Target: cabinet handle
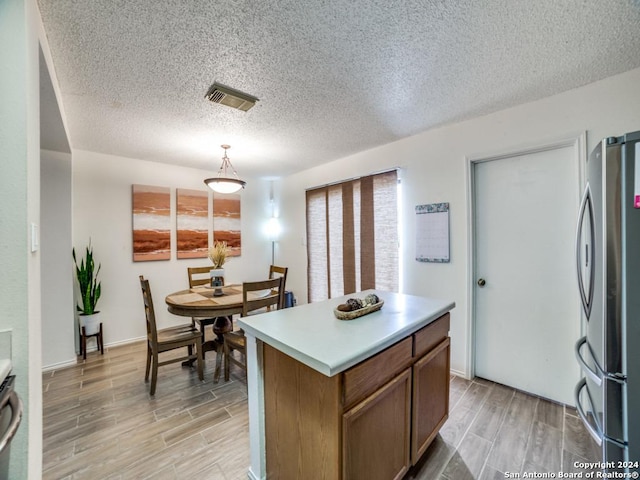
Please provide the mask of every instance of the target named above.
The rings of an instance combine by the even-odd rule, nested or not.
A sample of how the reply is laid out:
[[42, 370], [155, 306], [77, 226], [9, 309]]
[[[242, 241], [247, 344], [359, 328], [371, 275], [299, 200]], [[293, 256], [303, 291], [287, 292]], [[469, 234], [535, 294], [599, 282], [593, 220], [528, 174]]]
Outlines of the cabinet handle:
[[[574, 392], [576, 407], [578, 413], [584, 425], [588, 432], [596, 442], [598, 446], [601, 446], [603, 439], [600, 433], [598, 424], [594, 427], [588, 419], [583, 407], [580, 401], [580, 394], [582, 389], [586, 387], [586, 379], [583, 378], [577, 385]], [[590, 404], [592, 400], [589, 398]]]
[[580, 339], [576, 343], [574, 351], [579, 364], [586, 375], [599, 387], [602, 385], [602, 376], [598, 374], [596, 370], [591, 369], [582, 356], [581, 349], [583, 345], [587, 344], [587, 347], [590, 348], [587, 342], [587, 337], [585, 336]]

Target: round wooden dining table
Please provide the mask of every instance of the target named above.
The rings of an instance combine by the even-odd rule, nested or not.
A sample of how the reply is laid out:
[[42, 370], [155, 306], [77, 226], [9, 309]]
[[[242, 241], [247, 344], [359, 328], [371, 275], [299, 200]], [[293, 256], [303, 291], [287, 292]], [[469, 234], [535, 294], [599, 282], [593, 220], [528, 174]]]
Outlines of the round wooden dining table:
[[[232, 318], [233, 314], [242, 314], [242, 284], [231, 284], [220, 287], [201, 286], [172, 293], [166, 296], [165, 300], [169, 312], [179, 316], [190, 317], [199, 324], [203, 339], [203, 352], [214, 350], [218, 352], [223, 343], [222, 331], [230, 331], [233, 327]], [[210, 341], [204, 341], [204, 327], [212, 324], [217, 337]], [[216, 288], [222, 290], [222, 295], [218, 296], [214, 294]]]
[[[166, 296], [165, 300], [169, 312], [176, 315], [190, 317], [224, 317], [242, 313], [242, 285], [238, 284], [218, 287], [201, 286], [172, 293]], [[216, 288], [221, 289], [223, 295], [219, 296], [214, 296], [214, 292]]]

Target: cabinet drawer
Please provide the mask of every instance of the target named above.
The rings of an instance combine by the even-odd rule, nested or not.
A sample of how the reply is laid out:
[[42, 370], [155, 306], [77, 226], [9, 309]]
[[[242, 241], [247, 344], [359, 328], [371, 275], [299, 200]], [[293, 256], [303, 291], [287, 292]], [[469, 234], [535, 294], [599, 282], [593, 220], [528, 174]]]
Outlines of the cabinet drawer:
[[344, 405], [346, 409], [363, 399], [395, 376], [412, 363], [412, 338], [408, 337], [389, 348], [355, 366], [343, 373], [344, 389]]
[[428, 352], [437, 345], [441, 343], [448, 335], [450, 324], [450, 314], [446, 313], [431, 323], [414, 334], [414, 357], [419, 358]]

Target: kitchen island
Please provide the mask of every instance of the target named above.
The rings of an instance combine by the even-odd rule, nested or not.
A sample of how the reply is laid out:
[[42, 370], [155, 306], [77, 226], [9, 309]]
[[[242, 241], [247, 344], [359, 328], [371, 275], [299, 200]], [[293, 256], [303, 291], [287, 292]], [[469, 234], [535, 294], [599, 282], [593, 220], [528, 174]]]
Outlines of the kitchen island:
[[[238, 324], [244, 329], [247, 340], [247, 368], [251, 462], [249, 477], [255, 479], [317, 478], [322, 479], [399, 479], [418, 461], [448, 416], [449, 380], [449, 311], [455, 306], [454, 302], [373, 290], [239, 319]], [[363, 298], [373, 292], [385, 303], [381, 310], [352, 320], [337, 320], [333, 313], [334, 308], [351, 297]]]

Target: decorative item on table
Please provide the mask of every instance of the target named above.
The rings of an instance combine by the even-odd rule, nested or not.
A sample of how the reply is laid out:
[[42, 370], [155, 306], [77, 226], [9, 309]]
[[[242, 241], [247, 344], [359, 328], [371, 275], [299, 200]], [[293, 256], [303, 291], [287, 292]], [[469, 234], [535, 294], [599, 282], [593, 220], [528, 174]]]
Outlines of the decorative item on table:
[[223, 266], [229, 253], [227, 243], [217, 241], [209, 248], [208, 255], [213, 264], [214, 268], [210, 271], [211, 281], [211, 285], [214, 289], [213, 296], [222, 296], [223, 292], [221, 287], [224, 285], [224, 271]]
[[96, 310], [96, 306], [101, 294], [101, 284], [97, 279], [102, 264], [99, 264], [96, 271], [91, 242], [89, 244], [86, 248], [84, 257], [78, 266], [75, 249], [72, 249], [72, 255], [76, 269], [76, 277], [78, 282], [80, 294], [81, 304], [77, 305], [77, 311], [81, 312], [79, 316], [80, 320], [80, 325], [85, 328], [85, 335], [94, 335], [100, 330], [100, 312]]
[[354, 297], [348, 299], [346, 303], [338, 305], [334, 310], [334, 315], [341, 320], [351, 320], [381, 309], [384, 303], [376, 294], [369, 294], [362, 299]]

